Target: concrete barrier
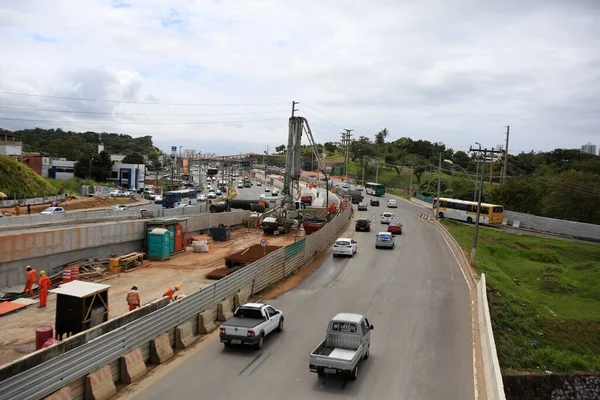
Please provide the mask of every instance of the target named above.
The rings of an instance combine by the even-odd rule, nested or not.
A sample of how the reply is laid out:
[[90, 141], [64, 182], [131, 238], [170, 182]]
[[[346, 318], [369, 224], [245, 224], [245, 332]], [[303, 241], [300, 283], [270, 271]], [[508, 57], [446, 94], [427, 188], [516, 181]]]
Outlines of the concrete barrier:
[[63, 388], [49, 396], [44, 399], [45, 400], [71, 400], [73, 399], [71, 389], [69, 386]]
[[519, 228], [520, 226], [520, 221], [515, 220], [514, 222], [513, 220], [513, 225], [511, 225], [515, 228]]
[[199, 314], [198, 318], [199, 328], [198, 326], [199, 333], [204, 334], [208, 334], [216, 329], [216, 325], [213, 319], [213, 310], [206, 310]]
[[120, 381], [126, 383], [130, 383], [134, 382], [143, 376], [147, 373], [147, 369], [146, 365], [144, 361], [143, 353], [141, 348], [137, 348], [131, 352], [120, 358]]
[[174, 352], [171, 346], [168, 333], [166, 333], [152, 340], [151, 341], [151, 362], [154, 364], [160, 364], [164, 362], [174, 356]]
[[85, 399], [100, 400], [108, 399], [116, 394], [116, 387], [112, 375], [112, 371], [110, 365], [106, 365], [95, 372], [87, 375], [85, 389]]
[[218, 315], [218, 320], [223, 322], [233, 317], [233, 313], [231, 309], [231, 303], [228, 299], [224, 301], [218, 303], [217, 317]]
[[247, 302], [249, 295], [249, 291], [247, 290], [240, 290], [240, 292], [236, 293], [234, 297], [234, 308], [235, 308], [239, 307]]
[[175, 332], [175, 338], [176, 348], [181, 349], [189, 347], [192, 344], [199, 338], [193, 335], [192, 325], [192, 321], [187, 321], [181, 325], [177, 326]]
[[505, 395], [502, 377], [496, 350], [493, 334], [487, 299], [486, 282], [485, 274], [481, 273], [481, 278], [477, 286], [478, 308], [479, 329], [481, 337], [481, 342], [483, 365], [487, 399], [494, 400], [505, 400]]

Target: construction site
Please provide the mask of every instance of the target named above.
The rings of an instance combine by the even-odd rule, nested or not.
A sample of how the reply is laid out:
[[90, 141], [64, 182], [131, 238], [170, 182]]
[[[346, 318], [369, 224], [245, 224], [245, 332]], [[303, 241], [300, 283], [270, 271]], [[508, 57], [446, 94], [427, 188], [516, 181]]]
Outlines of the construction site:
[[[305, 234], [302, 230], [266, 237], [261, 229], [238, 226], [232, 227], [229, 237], [225, 240], [214, 240], [208, 235], [196, 235], [192, 238], [207, 242], [208, 252], [196, 252], [191, 244], [164, 261], [144, 259], [144, 253], [136, 252], [105, 258], [81, 259], [68, 263], [63, 270], [52, 276], [53, 287], [73, 279], [110, 285], [108, 292], [109, 320], [129, 312], [126, 297], [127, 293], [133, 285], [138, 285], [142, 306], [162, 297], [167, 289], [175, 285], [181, 285], [180, 294], [190, 293], [209, 285], [215, 280], [253, 261], [269, 251], [293, 243]], [[23, 286], [12, 288], [13, 292], [4, 293], [5, 299], [20, 297], [23, 300], [7, 301], [0, 303], [6, 305], [13, 303], [19, 305], [11, 309], [5, 308], [1, 318], [3, 328], [0, 332], [0, 366], [36, 351], [36, 328], [54, 325], [56, 314], [56, 294], [49, 293], [47, 308], [38, 308], [37, 289], [34, 285], [35, 298], [19, 296]], [[268, 241], [264, 252], [248, 251], [249, 248], [261, 247], [262, 240]], [[111, 268], [111, 260], [118, 260], [118, 268]], [[225, 271], [210, 279], [210, 274], [218, 270]], [[227, 260], [228, 256], [236, 254], [234, 262]], [[70, 278], [64, 279], [65, 271], [69, 271]], [[73, 267], [78, 267], [76, 275]]]

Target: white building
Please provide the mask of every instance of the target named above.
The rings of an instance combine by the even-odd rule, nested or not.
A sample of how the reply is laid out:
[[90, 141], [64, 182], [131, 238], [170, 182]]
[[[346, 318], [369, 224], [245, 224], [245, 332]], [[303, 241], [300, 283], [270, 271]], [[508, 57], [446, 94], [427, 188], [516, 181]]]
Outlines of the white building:
[[581, 147], [581, 151], [584, 153], [590, 154], [597, 155], [596, 147], [597, 146], [590, 143], [592, 142], [588, 142], [588, 143], [584, 145]]
[[118, 186], [130, 189], [136, 190], [144, 188], [145, 174], [145, 164], [132, 164], [114, 163], [112, 169], [110, 178], [107, 179], [108, 182], [116, 183]]
[[182, 156], [184, 158], [193, 158], [197, 155], [197, 151], [196, 150], [188, 149], [189, 150], [184, 150]]
[[48, 177], [55, 179], [67, 180], [74, 177], [74, 169], [76, 161], [69, 161], [63, 158], [59, 159], [51, 159], [51, 165], [48, 170]]
[[0, 155], [22, 155], [22, 143], [21, 138], [17, 137], [10, 133], [0, 133]]

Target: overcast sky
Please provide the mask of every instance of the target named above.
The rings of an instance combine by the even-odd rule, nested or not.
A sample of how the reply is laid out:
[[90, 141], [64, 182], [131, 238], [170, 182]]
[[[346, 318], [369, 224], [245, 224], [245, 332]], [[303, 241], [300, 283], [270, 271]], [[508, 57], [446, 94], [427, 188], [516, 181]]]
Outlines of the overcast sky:
[[[298, 114], [307, 117], [317, 142], [336, 141], [342, 128], [354, 129], [353, 134], [372, 137], [377, 130], [387, 127], [393, 140], [404, 136], [442, 142], [457, 150], [467, 150], [476, 140], [488, 148], [504, 142], [506, 125], [511, 125], [510, 152], [579, 147], [588, 141], [600, 145], [600, 1], [596, 0], [415, 1], [267, 0], [236, 1], [150, 0], [5, 0], [0, 10], [0, 126], [9, 129], [41, 127], [80, 131], [93, 130], [152, 136], [156, 145], [167, 152], [171, 145], [221, 154], [245, 151], [261, 151], [287, 142], [287, 124], [292, 100], [299, 101]], [[74, 98], [109, 101], [84, 101], [67, 99]], [[5, 92], [37, 95], [24, 96]]]

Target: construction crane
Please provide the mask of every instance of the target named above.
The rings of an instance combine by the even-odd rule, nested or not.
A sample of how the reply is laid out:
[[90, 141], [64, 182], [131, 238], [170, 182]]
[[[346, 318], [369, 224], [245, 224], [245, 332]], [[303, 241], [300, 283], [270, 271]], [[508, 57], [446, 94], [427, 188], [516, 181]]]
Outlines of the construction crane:
[[300, 163], [301, 161], [301, 140], [303, 132], [305, 132], [318, 164], [319, 169], [325, 176], [327, 194], [326, 205], [328, 201], [329, 180], [322, 162], [308, 122], [304, 117], [292, 116], [289, 120], [289, 128], [286, 161], [284, 177], [284, 183], [282, 191], [283, 201], [282, 205], [264, 214], [261, 220], [261, 225], [265, 233], [285, 233], [289, 232], [292, 226], [298, 227], [298, 213], [296, 210], [300, 208], [300, 202], [296, 201], [294, 197], [294, 190], [300, 192], [300, 188], [299, 184], [301, 173]]

